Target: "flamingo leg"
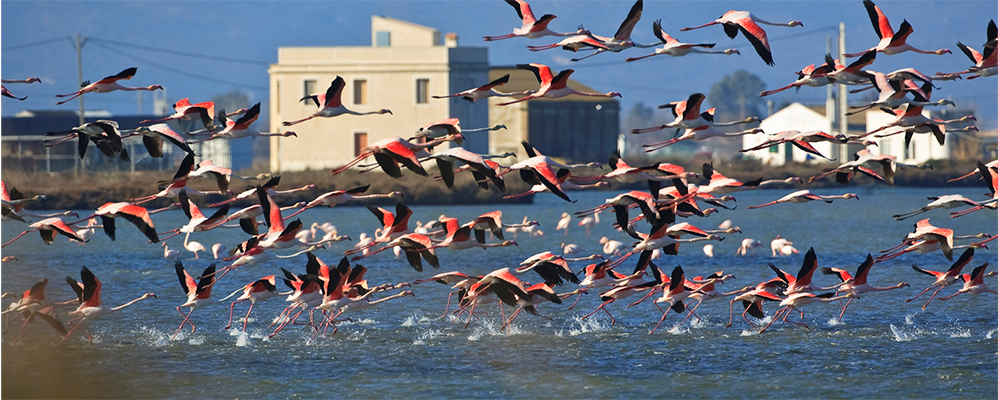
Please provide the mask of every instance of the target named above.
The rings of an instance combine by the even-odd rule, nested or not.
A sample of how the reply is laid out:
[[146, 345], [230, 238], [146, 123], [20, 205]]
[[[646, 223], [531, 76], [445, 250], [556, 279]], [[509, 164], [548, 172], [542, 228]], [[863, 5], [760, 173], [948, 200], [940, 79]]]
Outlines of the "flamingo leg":
[[642, 302], [656, 293], [656, 291], [654, 288], [651, 290], [649, 290], [649, 293], [639, 300], [635, 302], [628, 305], [627, 308], [629, 308], [638, 304]]
[[849, 305], [854, 299], [855, 298], [850, 298], [845, 304], [842, 309], [838, 320], [841, 322], [846, 309]]
[[616, 299], [611, 298], [611, 299], [605, 301], [596, 309], [590, 313], [589, 313], [579, 319], [583, 320], [593, 315], [602, 309], [605, 311], [605, 306], [615, 301]]
[[581, 297], [583, 293], [579, 293], [575, 301], [572, 305], [573, 306], [568, 307], [567, 310], [572, 310], [576, 305], [581, 298]]
[[255, 303], [251, 301], [251, 305], [244, 318], [244, 323], [243, 332], [246, 332], [246, 330], [248, 322], [248, 318], [253, 307]]
[[742, 312], [742, 317], [748, 322], [751, 327], [755, 328], [755, 326], [753, 322], [747, 318], [746, 313], [747, 315], [748, 309], [747, 307], [746, 310]]
[[784, 313], [788, 312], [790, 305], [779, 310], [774, 313], [770, 322], [761, 330], [760, 329], [760, 333], [764, 332], [779, 318], [782, 313]]
[[452, 296], [458, 291], [453, 291], [449, 294], [443, 315], [439, 318], [441, 319], [445, 318], [447, 315], [447, 311], [448, 313], [450, 302], [451, 304]]
[[234, 306], [238, 303], [242, 301], [241, 299], [240, 301], [236, 301], [230, 304], [230, 314], [227, 326], [223, 329], [227, 329], [226, 330], [231, 328], [232, 318], [233, 318]]
[[796, 309], [799, 313], [800, 311], [801, 318], [801, 322], [788, 321], [789, 311], [784, 314], [783, 321], [786, 322], [792, 323], [803, 326], [804, 327], [809, 330], [809, 326], [803, 323], [803, 311], [799, 309], [797, 309], [791, 305], [791, 311]]
[[81, 326], [83, 321], [81, 321], [67, 333], [59, 343], [60, 346], [75, 330]]
[[[662, 317], [658, 323], [649, 333], [649, 334], [653, 334], [657, 329], [664, 321], [666, 317], [668, 312], [671, 308], [667, 308], [667, 309], [663, 311], [663, 313]], [[662, 310], [660, 306], [659, 307], [657, 303], [655, 303], [656, 307], [661, 311]]]
[[[695, 310], [701, 305], [703, 301], [699, 300], [697, 304], [693, 307], [685, 318], [681, 321], [679, 325], [681, 325], [687, 321], [690, 317], [691, 316], [696, 315]], [[697, 321], [698, 323], [701, 319], [697, 314]]]
[[940, 291], [946, 287], [944, 286], [940, 286], [932, 295], [930, 298], [921, 308], [923, 310], [927, 307]]
[[930, 286], [915, 296], [911, 298], [904, 301], [906, 303], [910, 302], [924, 294], [930, 290], [931, 290], [932, 286]]
[[[730, 327], [733, 321], [733, 304], [735, 300], [731, 300], [729, 303], [729, 321], [725, 328]], [[747, 307], [746, 310], [747, 312]]]

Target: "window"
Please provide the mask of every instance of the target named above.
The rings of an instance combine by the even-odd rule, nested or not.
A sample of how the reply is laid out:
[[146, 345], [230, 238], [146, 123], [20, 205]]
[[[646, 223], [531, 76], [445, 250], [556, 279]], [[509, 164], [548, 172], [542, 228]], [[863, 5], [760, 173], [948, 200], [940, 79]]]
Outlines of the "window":
[[375, 33], [375, 47], [391, 47], [391, 32], [387, 31], [379, 31]]
[[356, 105], [362, 105], [367, 104], [367, 80], [353, 80], [353, 103]]
[[770, 146], [769, 149], [769, 153], [779, 153], [779, 146]]
[[[317, 93], [317, 80], [303, 80], [303, 93], [302, 97], [306, 97]], [[307, 102], [304, 104], [308, 104]]]
[[416, 79], [416, 104], [428, 104], [428, 99], [429, 79]]
[[368, 134], [365, 132], [358, 132], [354, 134], [354, 157], [358, 156], [362, 153], [363, 149], [368, 146], [368, 142], [367, 138]]

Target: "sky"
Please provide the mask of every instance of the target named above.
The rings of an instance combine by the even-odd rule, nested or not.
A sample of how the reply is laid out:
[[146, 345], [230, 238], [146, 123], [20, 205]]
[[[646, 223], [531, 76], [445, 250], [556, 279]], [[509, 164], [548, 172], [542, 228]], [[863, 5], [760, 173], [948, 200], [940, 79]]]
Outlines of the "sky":
[[[742, 55], [694, 55], [678, 58], [659, 56], [626, 64], [623, 59], [650, 53], [652, 49], [630, 49], [620, 53], [605, 53], [576, 63], [568, 60], [581, 54], [555, 49], [539, 52], [528, 51], [525, 46], [555, 43], [559, 38], [511, 39], [484, 43], [482, 36], [507, 34], [521, 25], [515, 11], [502, 0], [397, 1], [4, 1], [0, 2], [0, 72], [5, 80], [40, 76], [42, 84], [5, 84], [16, 96], [30, 96], [23, 102], [5, 98], [0, 104], [1, 115], [9, 116], [26, 109], [79, 109], [75, 101], [57, 107], [55, 95], [77, 90], [77, 60], [72, 38], [79, 33], [86, 39], [83, 49], [83, 79], [94, 81], [133, 66], [139, 70], [128, 86], [164, 85], [170, 102], [186, 97], [197, 103], [236, 89], [248, 93], [252, 102], [267, 100], [268, 64], [275, 63], [279, 46], [370, 46], [370, 15], [384, 15], [459, 34], [460, 46], [488, 47], [491, 65], [543, 63], [557, 70], [574, 68], [573, 78], [603, 92], [620, 91], [624, 114], [638, 102], [651, 106], [684, 99], [694, 92], [709, 93], [712, 83], [740, 68], [759, 76], [769, 89], [785, 85], [797, 79], [793, 73], [810, 64], [822, 64], [828, 38], [837, 43], [838, 23], [846, 23], [846, 52], [860, 52], [876, 45], [878, 40], [861, 0], [733, 1], [645, 1], [643, 15], [632, 36], [634, 42], [653, 43], [652, 22], [660, 18], [666, 32], [687, 43], [717, 42], [717, 49], [738, 48]], [[869, 69], [886, 72], [911, 66], [927, 74], [962, 71], [973, 64], [956, 46], [957, 40], [980, 50], [985, 40], [987, 21], [998, 18], [998, 3], [991, 1], [889, 1], [876, 1], [895, 28], [906, 18], [914, 29], [907, 43], [922, 49], [950, 48], [954, 53], [940, 56], [910, 53], [879, 57]], [[634, 1], [534, 1], [530, 2], [535, 14], [556, 14], [549, 27], [560, 32], [574, 31], [580, 23], [597, 35], [612, 36]], [[766, 66], [741, 34], [730, 41], [719, 25], [681, 33], [680, 28], [708, 23], [731, 9], [752, 11], [757, 17], [774, 22], [803, 21], [803, 28], [766, 26], [776, 66]], [[975, 105], [981, 129], [998, 128], [998, 76], [971, 80], [938, 82], [932, 99], [950, 98], [962, 107]], [[137, 93], [143, 93], [142, 112], [150, 114], [152, 99], [148, 92], [116, 92], [86, 95], [86, 109], [104, 109], [119, 115], [138, 113]], [[823, 103], [826, 89], [806, 87], [795, 93], [791, 90], [770, 97], [777, 105], [796, 100], [806, 104]]]

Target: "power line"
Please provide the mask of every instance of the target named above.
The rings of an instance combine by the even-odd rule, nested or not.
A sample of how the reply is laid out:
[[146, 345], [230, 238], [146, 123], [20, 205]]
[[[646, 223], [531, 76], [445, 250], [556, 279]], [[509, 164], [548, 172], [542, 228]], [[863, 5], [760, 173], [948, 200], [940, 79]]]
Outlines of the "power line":
[[268, 87], [259, 86], [241, 83], [232, 82], [200, 75], [154, 62], [140, 57], [135, 56], [107, 46], [99, 42], [94, 42], [95, 45], [120, 55], [163, 69], [179, 74], [184, 75], [203, 80], [239, 87], [251, 88], [256, 90], [269, 91]]
[[0, 48], [0, 50], [5, 51], [17, 50], [22, 48], [33, 47], [53, 43], [64, 40], [72, 40], [72, 38], [68, 36], [64, 36], [46, 40], [5, 47]]
[[190, 57], [195, 58], [200, 58], [220, 61], [258, 65], [270, 65], [271, 63], [266, 61], [243, 59], [234, 58], [192, 53], [140, 45], [107, 39], [92, 37], [88, 37], [88, 39], [101, 42], [118, 45], [132, 47], [145, 50]]

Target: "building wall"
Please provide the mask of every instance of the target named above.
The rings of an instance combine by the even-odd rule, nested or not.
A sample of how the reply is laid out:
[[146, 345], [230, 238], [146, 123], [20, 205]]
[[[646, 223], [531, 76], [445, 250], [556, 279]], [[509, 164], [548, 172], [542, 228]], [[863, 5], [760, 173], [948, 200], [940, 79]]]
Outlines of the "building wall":
[[[359, 113], [389, 108], [393, 114], [360, 116], [344, 115], [332, 118], [316, 118], [291, 127], [299, 137], [271, 137], [271, 169], [275, 171], [331, 168], [344, 164], [354, 157], [354, 138], [357, 133], [367, 133], [367, 144], [394, 137], [410, 137], [423, 125], [451, 117], [460, 118], [463, 129], [486, 126], [488, 110], [486, 104], [461, 104], [454, 101], [429, 98], [426, 104], [416, 104], [417, 79], [429, 79], [428, 96], [449, 94], [454, 81], [480, 82], [488, 80], [488, 57], [486, 48], [442, 47], [432, 36], [433, 29], [380, 17], [372, 17], [372, 41], [378, 29], [391, 31], [392, 47], [287, 47], [278, 49], [278, 63], [271, 65], [271, 131], [282, 131], [290, 129], [281, 126], [281, 122], [301, 119], [319, 110], [314, 104], [299, 101], [305, 94], [305, 81], [316, 80], [316, 92], [324, 92], [337, 76], [342, 76], [346, 82], [342, 97], [343, 105]], [[464, 146], [475, 152], [486, 149], [488, 140], [485, 135], [469, 134]], [[354, 103], [355, 80], [366, 80], [366, 104]]]
[[[866, 138], [878, 142], [879, 154], [886, 154], [896, 156], [899, 163], [918, 164], [933, 160], [951, 159], [952, 155], [952, 147], [954, 140], [947, 138], [944, 145], [939, 145], [932, 133], [917, 133], [913, 135], [910, 145], [906, 149], [904, 143], [904, 133], [899, 133], [895, 135], [879, 138], [873, 136]], [[867, 116], [867, 132], [871, 131], [895, 121], [896, 117], [882, 112], [869, 112]], [[886, 129], [876, 135], [888, 134], [902, 131], [895, 127]], [[929, 116], [928, 111], [924, 111], [922, 115]]]

